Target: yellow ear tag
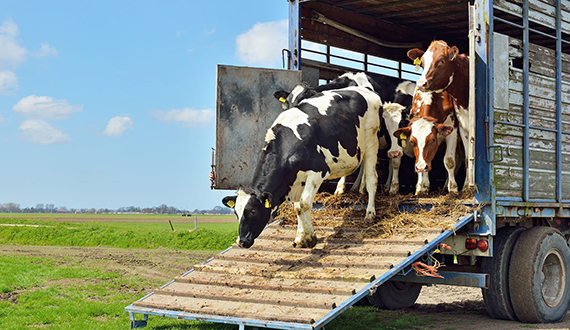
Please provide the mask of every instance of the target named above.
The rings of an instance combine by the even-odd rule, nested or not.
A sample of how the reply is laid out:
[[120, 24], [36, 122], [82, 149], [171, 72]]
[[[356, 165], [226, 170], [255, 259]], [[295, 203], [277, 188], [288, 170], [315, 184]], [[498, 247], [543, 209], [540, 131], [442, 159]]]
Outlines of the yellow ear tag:
[[265, 201], [265, 208], [269, 209], [270, 207], [271, 209], [271, 204], [269, 200], [267, 198]]
[[282, 97], [280, 97], [279, 100], [280, 102], [285, 103], [286, 101], [286, 99]]
[[400, 138], [402, 140], [406, 140], [407, 138], [407, 136], [403, 133], [401, 133]]
[[233, 201], [228, 201], [227, 204], [230, 208], [234, 208], [235, 204], [235, 202]]
[[421, 62], [420, 58], [416, 58], [413, 63], [415, 66], [415, 71], [418, 72], [419, 72], [420, 68]]

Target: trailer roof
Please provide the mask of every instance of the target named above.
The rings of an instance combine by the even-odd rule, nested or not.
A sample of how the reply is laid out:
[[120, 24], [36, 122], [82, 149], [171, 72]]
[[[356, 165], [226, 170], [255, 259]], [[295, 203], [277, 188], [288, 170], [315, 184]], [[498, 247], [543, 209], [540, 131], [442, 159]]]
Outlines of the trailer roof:
[[317, 0], [301, 1], [301, 12], [302, 30], [301, 35], [303, 39], [358, 51], [369, 54], [407, 61], [406, 53], [411, 47], [407, 46], [400, 48], [384, 47], [376, 45], [324, 24], [315, 24], [315, 11], [334, 21], [350, 27], [383, 41], [394, 43], [420, 43], [422, 48], [426, 48], [433, 39], [442, 39], [458, 46], [460, 51], [467, 52], [468, 21], [468, 0]]

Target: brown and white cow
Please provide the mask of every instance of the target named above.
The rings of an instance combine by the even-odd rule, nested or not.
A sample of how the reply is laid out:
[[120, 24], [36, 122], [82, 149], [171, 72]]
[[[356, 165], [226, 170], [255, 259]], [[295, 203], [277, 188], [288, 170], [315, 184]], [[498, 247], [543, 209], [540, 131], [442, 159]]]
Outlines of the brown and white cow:
[[458, 187], [455, 178], [457, 139], [457, 123], [453, 107], [453, 101], [450, 95], [446, 92], [424, 92], [416, 90], [413, 101], [411, 112], [417, 114], [407, 126], [399, 129], [395, 131], [394, 136], [407, 140], [413, 148], [416, 159], [415, 164], [415, 170], [418, 174], [418, 180], [416, 186], [416, 195], [428, 193], [430, 188], [429, 177], [429, 172], [432, 167], [431, 163], [437, 152], [439, 146], [444, 139], [446, 143], [446, 150], [444, 158], [444, 164], [448, 174], [448, 183], [447, 187], [449, 192], [458, 192]]
[[[417, 83], [418, 91], [439, 93], [446, 91], [452, 97], [455, 114], [458, 120], [459, 134], [462, 140], [464, 148], [467, 149], [469, 144], [469, 57], [464, 54], [459, 54], [459, 49], [455, 46], [450, 47], [445, 41], [437, 40], [432, 42], [425, 52], [417, 48], [409, 50], [407, 54], [409, 58], [413, 60], [420, 59], [423, 68], [423, 72]], [[469, 153], [465, 149], [466, 157]]]

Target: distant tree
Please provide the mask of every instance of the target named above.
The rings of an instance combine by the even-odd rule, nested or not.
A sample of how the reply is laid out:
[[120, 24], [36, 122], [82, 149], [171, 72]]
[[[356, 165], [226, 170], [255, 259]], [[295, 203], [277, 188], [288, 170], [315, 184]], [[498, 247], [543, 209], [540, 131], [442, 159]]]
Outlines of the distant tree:
[[55, 205], [53, 204], [46, 204], [45, 208], [47, 213], [53, 213], [55, 210]]
[[217, 214], [232, 214], [233, 212], [233, 210], [227, 207], [217, 206], [215, 206], [212, 210], [211, 214], [212, 213]]
[[35, 210], [36, 208], [36, 212], [39, 213], [43, 213], [45, 212], [44, 205], [45, 204], [37, 204]]

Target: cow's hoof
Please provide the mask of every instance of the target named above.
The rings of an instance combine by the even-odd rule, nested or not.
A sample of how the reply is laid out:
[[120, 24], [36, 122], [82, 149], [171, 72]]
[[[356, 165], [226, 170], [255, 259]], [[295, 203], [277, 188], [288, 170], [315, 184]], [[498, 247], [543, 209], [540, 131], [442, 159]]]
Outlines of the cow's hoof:
[[392, 186], [389, 191], [389, 193], [390, 195], [394, 195], [399, 193], [399, 186]]
[[308, 240], [303, 240], [299, 241], [295, 240], [294, 244], [293, 242], [293, 247], [296, 248], [312, 248], [315, 246], [316, 246], [318, 240], [316, 236], [317, 235], [312, 235], [310, 239]]
[[373, 220], [374, 220], [376, 216], [376, 213], [374, 212], [367, 212], [366, 217], [365, 215], [365, 219], [366, 221]]

